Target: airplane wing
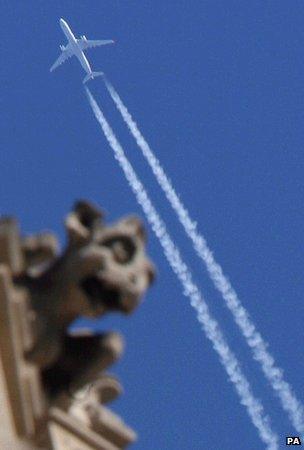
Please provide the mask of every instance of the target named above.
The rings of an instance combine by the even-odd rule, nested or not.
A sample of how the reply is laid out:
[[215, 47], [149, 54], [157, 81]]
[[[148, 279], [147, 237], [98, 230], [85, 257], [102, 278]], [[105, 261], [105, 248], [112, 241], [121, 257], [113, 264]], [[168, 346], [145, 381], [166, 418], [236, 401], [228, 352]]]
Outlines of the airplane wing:
[[112, 40], [89, 40], [85, 38], [80, 38], [82, 39], [77, 39], [77, 43], [82, 51], [87, 49], [95, 47], [109, 44], [113, 44], [115, 42]]
[[71, 57], [74, 53], [67, 47], [66, 49], [62, 51], [62, 52], [58, 58], [55, 62], [50, 69], [50, 73], [51, 72], [56, 69], [59, 65], [63, 64], [67, 59]]

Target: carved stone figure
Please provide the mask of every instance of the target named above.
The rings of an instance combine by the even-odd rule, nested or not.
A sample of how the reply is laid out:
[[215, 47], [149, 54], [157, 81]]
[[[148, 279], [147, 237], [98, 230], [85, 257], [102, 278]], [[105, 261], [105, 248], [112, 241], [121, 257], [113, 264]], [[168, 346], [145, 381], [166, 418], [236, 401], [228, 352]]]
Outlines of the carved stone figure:
[[[97, 317], [109, 311], [116, 311], [128, 314], [137, 307], [144, 293], [154, 278], [154, 267], [145, 254], [145, 233], [141, 221], [133, 216], [127, 217], [110, 226], [104, 224], [101, 210], [86, 201], [78, 201], [65, 222], [68, 239], [67, 247], [61, 255], [57, 255], [57, 243], [52, 235], [43, 235], [27, 238], [22, 242], [26, 267], [25, 271], [15, 276], [14, 283], [28, 290], [34, 314], [33, 325], [36, 335], [35, 342], [26, 357], [41, 368], [61, 365], [63, 371], [74, 364], [67, 355], [77, 347], [81, 348], [85, 340], [92, 340], [92, 348], [97, 352], [112, 353], [111, 363], [120, 352], [122, 345], [119, 335], [96, 337], [67, 336], [67, 327], [80, 315]], [[89, 356], [86, 363], [90, 365]]]
[[94, 334], [89, 330], [70, 330], [69, 326], [78, 316], [98, 317], [111, 311], [129, 314], [138, 306], [144, 293], [154, 278], [154, 267], [145, 254], [145, 235], [142, 223], [138, 218], [129, 216], [109, 226], [104, 223], [101, 211], [95, 206], [85, 201], [78, 201], [66, 219], [67, 247], [60, 253], [56, 237], [51, 232], [21, 238], [17, 220], [6, 217], [0, 219], [0, 392], [0, 396], [7, 409], [6, 431], [0, 437], [0, 447], [24, 450], [109, 449], [122, 449], [136, 441], [136, 433], [104, 405], [120, 395], [122, 388], [118, 380], [104, 371], [121, 356], [124, 346], [124, 341], [120, 334], [112, 332]]

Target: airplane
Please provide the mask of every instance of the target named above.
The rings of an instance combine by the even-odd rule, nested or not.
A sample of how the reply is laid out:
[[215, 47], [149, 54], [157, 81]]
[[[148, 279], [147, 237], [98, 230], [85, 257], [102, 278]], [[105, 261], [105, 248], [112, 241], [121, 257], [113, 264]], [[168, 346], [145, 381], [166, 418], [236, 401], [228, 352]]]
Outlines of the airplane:
[[67, 38], [68, 42], [66, 46], [60, 44], [60, 48], [62, 52], [50, 69], [50, 73], [63, 63], [69, 58], [73, 56], [77, 57], [80, 63], [87, 74], [83, 80], [85, 84], [88, 80], [93, 79], [98, 76], [102, 76], [105, 74], [102, 72], [96, 72], [92, 71], [91, 67], [84, 53], [86, 49], [98, 46], [110, 44], [114, 43], [114, 40], [88, 40], [84, 35], [80, 37], [80, 39], [75, 38], [75, 37], [69, 26], [65, 20], [61, 18], [59, 22], [63, 32]]

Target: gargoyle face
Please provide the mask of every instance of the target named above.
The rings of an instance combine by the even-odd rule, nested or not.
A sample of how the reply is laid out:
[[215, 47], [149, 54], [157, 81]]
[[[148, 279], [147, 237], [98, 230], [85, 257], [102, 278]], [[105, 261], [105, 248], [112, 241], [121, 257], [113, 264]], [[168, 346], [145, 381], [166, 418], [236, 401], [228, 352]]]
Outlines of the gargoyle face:
[[128, 314], [137, 307], [142, 297], [154, 278], [154, 267], [145, 254], [145, 234], [141, 221], [135, 217], [128, 217], [110, 226], [105, 226], [102, 221], [102, 215], [99, 209], [87, 202], [80, 201], [75, 206], [72, 212], [68, 215], [65, 223], [68, 236], [68, 245], [62, 254], [57, 254], [56, 239], [52, 235], [44, 234], [23, 239], [22, 246], [25, 267], [23, 272], [15, 276], [14, 281], [17, 285], [28, 290], [31, 306], [34, 313], [31, 322], [35, 342], [27, 354], [27, 358], [41, 367], [49, 367], [61, 353], [62, 338], [65, 334], [69, 325], [80, 315], [98, 316], [108, 311], [118, 311]]
[[89, 245], [86, 252], [86, 256], [90, 259], [90, 254], [98, 255], [95, 269], [88, 276], [87, 273], [81, 281], [81, 287], [87, 296], [92, 307], [98, 313], [98, 309], [118, 310], [128, 314], [135, 309], [144, 293], [154, 278], [154, 268], [145, 255], [144, 250], [144, 243], [139, 233], [135, 233], [135, 224], [140, 225], [137, 219], [132, 219], [132, 223], [126, 220], [119, 223], [116, 227], [102, 230]]
[[[145, 234], [142, 224], [137, 217], [128, 217], [109, 227], [102, 226], [98, 218], [93, 226], [94, 220], [89, 221], [85, 214], [73, 214], [74, 223], [73, 232], [74, 240], [71, 244], [77, 256], [73, 264], [76, 270], [80, 288], [85, 295], [93, 314], [98, 315], [105, 311], [120, 311], [124, 313], [130, 313], [137, 307], [142, 297], [154, 278], [154, 267], [145, 254]], [[75, 224], [79, 220], [78, 226], [83, 227], [81, 241], [75, 242]], [[89, 233], [85, 237], [85, 228]]]

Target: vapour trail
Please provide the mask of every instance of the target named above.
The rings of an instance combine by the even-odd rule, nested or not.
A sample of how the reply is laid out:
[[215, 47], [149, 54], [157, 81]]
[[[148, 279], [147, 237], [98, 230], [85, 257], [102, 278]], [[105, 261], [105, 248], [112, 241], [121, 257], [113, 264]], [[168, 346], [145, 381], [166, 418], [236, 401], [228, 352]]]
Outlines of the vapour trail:
[[236, 292], [220, 266], [216, 261], [210, 249], [204, 236], [197, 231], [197, 223], [192, 220], [188, 211], [178, 196], [172, 184], [154, 153], [140, 131], [137, 125], [116, 91], [109, 81], [104, 77], [105, 84], [107, 89], [122, 117], [147, 161], [158, 183], [165, 194], [171, 206], [175, 212], [187, 235], [190, 239], [196, 252], [200, 259], [204, 262], [210, 277], [216, 288], [221, 294], [228, 308], [231, 312], [235, 321], [242, 333], [253, 353], [254, 359], [260, 363], [263, 372], [277, 396], [279, 397], [282, 408], [286, 411], [291, 422], [300, 435], [304, 435], [304, 410], [302, 404], [297, 398], [288, 382], [285, 382], [282, 369], [277, 366], [273, 357], [267, 349], [267, 344], [261, 335], [257, 330], [248, 312], [242, 304]]
[[201, 325], [207, 337], [212, 343], [213, 347], [219, 356], [220, 361], [224, 367], [228, 375], [229, 380], [233, 383], [240, 399], [240, 403], [245, 406], [253, 424], [257, 428], [260, 439], [267, 445], [267, 449], [272, 450], [278, 449], [278, 437], [276, 433], [272, 431], [269, 423], [269, 419], [264, 413], [263, 407], [260, 401], [254, 397], [249, 383], [242, 371], [241, 367], [236, 357], [229, 347], [217, 321], [211, 317], [208, 306], [197, 286], [192, 280], [192, 276], [189, 269], [182, 259], [179, 250], [171, 238], [162, 219], [159, 215], [151, 201], [147, 192], [124, 153], [124, 151], [99, 107], [88, 88], [85, 87], [88, 99], [96, 118], [100, 125], [108, 142], [114, 153], [115, 158], [118, 162], [135, 196], [138, 203], [144, 211], [147, 219], [159, 241], [163, 249], [166, 259], [182, 285], [184, 290], [183, 293], [190, 299], [190, 303], [197, 313], [197, 318]]

